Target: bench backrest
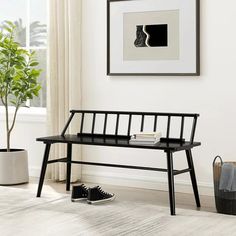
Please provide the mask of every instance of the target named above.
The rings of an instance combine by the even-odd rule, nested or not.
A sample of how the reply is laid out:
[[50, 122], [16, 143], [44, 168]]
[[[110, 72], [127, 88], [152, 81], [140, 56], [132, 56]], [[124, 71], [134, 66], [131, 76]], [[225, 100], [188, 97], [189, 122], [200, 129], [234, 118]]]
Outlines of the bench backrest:
[[[153, 129], [148, 131], [159, 131], [158, 121], [162, 118], [166, 119], [164, 127], [164, 130], [162, 126], [162, 137], [168, 140], [169, 139], [173, 138], [180, 141], [187, 140], [193, 143], [194, 139], [197, 121], [199, 114], [187, 113], [172, 113], [150, 112], [140, 112], [118, 111], [112, 111], [90, 110], [71, 110], [69, 119], [62, 132], [61, 135], [64, 136], [75, 114], [76, 115], [80, 115], [80, 127], [79, 134], [83, 135], [88, 133], [95, 136], [99, 134], [100, 135], [108, 135], [107, 124], [109, 116], [115, 117], [114, 127], [112, 127], [114, 136], [119, 136], [120, 134], [121, 120], [122, 116], [127, 118], [126, 127], [125, 129], [126, 133], [121, 135], [129, 137], [132, 133], [131, 127], [134, 123], [134, 118], [140, 117], [139, 122], [136, 122], [136, 132], [146, 131], [144, 127], [148, 125], [150, 130], [150, 124]], [[86, 116], [90, 116], [91, 123], [90, 132], [84, 132]], [[95, 131], [95, 126], [97, 122], [98, 115], [99, 117], [99, 126], [102, 126], [99, 133]], [[186, 134], [185, 126], [187, 119], [192, 128], [187, 131], [188, 134]], [[179, 126], [174, 138], [170, 133], [171, 129], [174, 128], [176, 131], [176, 126]], [[175, 119], [179, 119], [179, 125], [176, 125], [176, 122], [171, 122]], [[102, 121], [100, 120], [102, 116]]]

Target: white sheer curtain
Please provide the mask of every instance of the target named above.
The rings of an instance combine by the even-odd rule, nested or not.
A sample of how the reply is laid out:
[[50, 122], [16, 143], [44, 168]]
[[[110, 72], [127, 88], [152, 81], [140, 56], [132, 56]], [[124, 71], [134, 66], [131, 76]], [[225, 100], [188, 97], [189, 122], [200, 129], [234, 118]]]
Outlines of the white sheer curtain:
[[[60, 134], [69, 116], [69, 109], [79, 109], [81, 106], [81, 89], [80, 85], [81, 65], [81, 0], [49, 0], [49, 61], [48, 98], [48, 133], [51, 135], [56, 135]], [[48, 177], [55, 180], [65, 180], [66, 174], [66, 169], [65, 164], [61, 163], [50, 165], [48, 172]], [[50, 159], [61, 158], [66, 156], [66, 145], [56, 145], [52, 148]], [[77, 180], [80, 176], [80, 171], [79, 167], [73, 166], [72, 171], [72, 181]], [[80, 159], [81, 152], [75, 144], [73, 147], [73, 159]], [[76, 133], [76, 128], [75, 125], [69, 129], [70, 133]]]

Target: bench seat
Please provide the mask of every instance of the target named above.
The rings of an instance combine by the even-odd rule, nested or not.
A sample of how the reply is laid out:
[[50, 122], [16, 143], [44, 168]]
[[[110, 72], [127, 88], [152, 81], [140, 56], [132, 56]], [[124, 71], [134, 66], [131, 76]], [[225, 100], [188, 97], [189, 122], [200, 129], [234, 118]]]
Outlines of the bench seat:
[[188, 142], [181, 143], [163, 142], [159, 142], [155, 144], [130, 144], [129, 141], [129, 137], [109, 137], [110, 136], [97, 137], [96, 135], [90, 136], [80, 136], [68, 134], [67, 135], [61, 136], [61, 135], [45, 137], [37, 138], [37, 141], [40, 141], [46, 143], [65, 143], [80, 144], [87, 145], [108, 146], [122, 147], [131, 148], [152, 149], [156, 149], [170, 151], [174, 152], [189, 149], [198, 146], [202, 145], [201, 144], [200, 142], [192, 142], [194, 143]]

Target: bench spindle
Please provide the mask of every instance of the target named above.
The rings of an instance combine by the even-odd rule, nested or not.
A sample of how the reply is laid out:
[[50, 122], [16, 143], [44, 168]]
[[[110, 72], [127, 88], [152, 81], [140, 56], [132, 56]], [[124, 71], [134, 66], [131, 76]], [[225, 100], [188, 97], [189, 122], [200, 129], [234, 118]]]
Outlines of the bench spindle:
[[168, 116], [167, 127], [166, 137], [168, 140], [169, 136], [170, 130], [171, 116]]
[[143, 115], [142, 114], [141, 125], [140, 131], [143, 132], [144, 126], [144, 122], [145, 116]]
[[132, 114], [129, 114], [128, 128], [127, 135], [130, 136], [131, 125], [132, 119]]
[[190, 142], [193, 143], [194, 141], [195, 132], [196, 128], [197, 121], [197, 117], [194, 117], [193, 120], [192, 130], [191, 133]]
[[120, 114], [117, 114], [116, 122], [115, 135], [118, 135], [119, 124], [119, 120]]
[[93, 113], [93, 118], [92, 125], [92, 129], [91, 133], [94, 134], [95, 124], [96, 117], [96, 113]]
[[106, 113], [105, 112], [104, 123], [103, 133], [105, 136], [106, 132], [107, 120], [107, 118], [108, 114]]
[[75, 114], [76, 113], [71, 113], [71, 114], [63, 130], [61, 134], [61, 136], [64, 136], [73, 118]]
[[182, 116], [181, 121], [181, 125], [180, 136], [180, 140], [184, 139], [183, 138], [184, 128], [184, 124], [185, 120], [184, 116]]
[[81, 120], [80, 133], [83, 133], [84, 117], [86, 115], [83, 113], [81, 113]]
[[156, 132], [157, 128], [157, 119], [158, 117], [159, 116], [155, 115], [154, 120], [154, 126], [153, 131]]

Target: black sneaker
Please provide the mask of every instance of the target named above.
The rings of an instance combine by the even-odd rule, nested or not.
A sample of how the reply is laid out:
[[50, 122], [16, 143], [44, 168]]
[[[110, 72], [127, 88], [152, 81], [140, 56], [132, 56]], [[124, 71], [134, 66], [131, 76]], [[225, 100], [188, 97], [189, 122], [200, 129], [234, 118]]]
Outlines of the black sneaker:
[[87, 199], [88, 195], [88, 188], [83, 184], [79, 185], [77, 185], [73, 186], [72, 190], [71, 201], [73, 202]]
[[107, 201], [111, 201], [115, 199], [115, 195], [113, 194], [108, 193], [103, 191], [100, 186], [96, 186], [98, 187], [89, 188], [88, 191], [88, 195], [87, 202], [90, 204], [94, 203], [98, 203]]

